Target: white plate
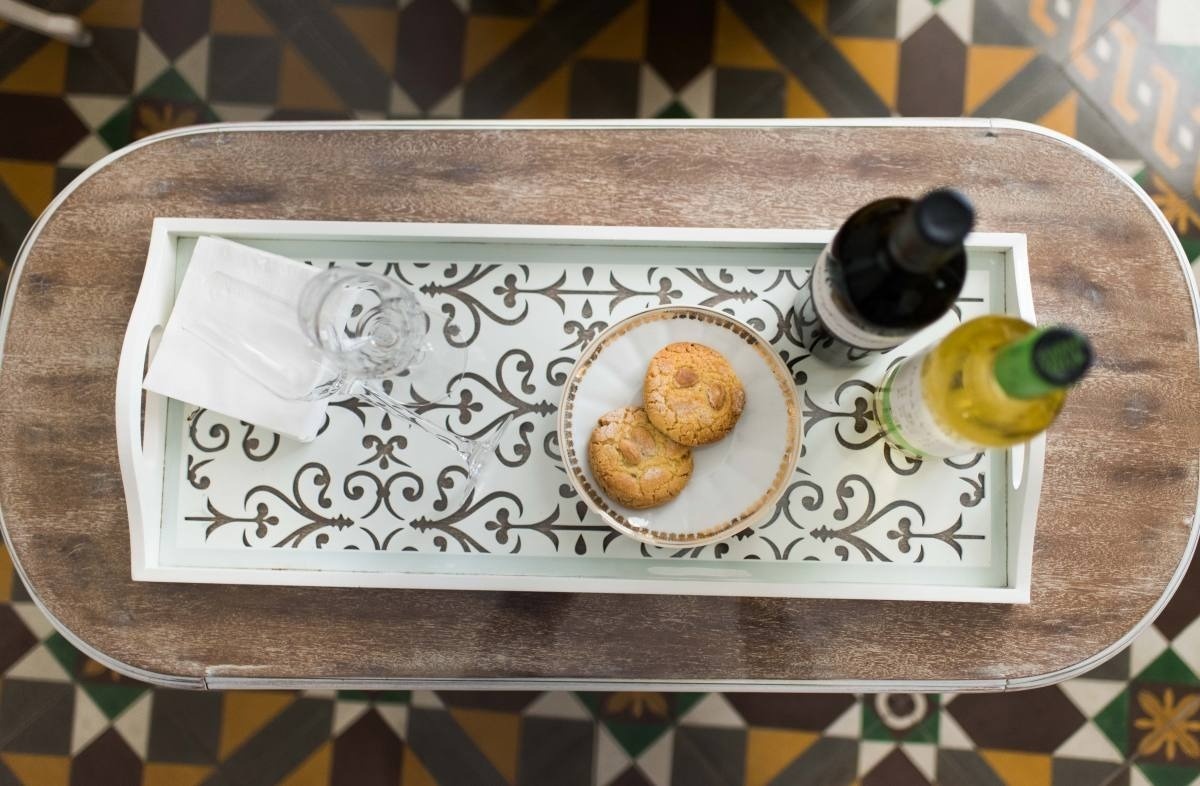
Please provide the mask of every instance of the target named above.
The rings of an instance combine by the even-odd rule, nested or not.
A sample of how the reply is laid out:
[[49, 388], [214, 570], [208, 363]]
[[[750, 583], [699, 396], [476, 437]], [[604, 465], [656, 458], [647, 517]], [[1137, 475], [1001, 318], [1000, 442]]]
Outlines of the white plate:
[[[799, 402], [789, 370], [768, 343], [752, 329], [725, 313], [701, 307], [667, 306], [645, 311], [612, 325], [587, 347], [568, 378], [559, 412], [558, 436], [571, 484], [591, 508], [616, 530], [642, 541], [661, 546], [696, 546], [725, 539], [770, 517], [798, 461], [802, 433]], [[601, 415], [617, 408], [641, 404], [644, 374], [653, 355], [666, 345], [683, 340], [707, 345], [725, 356], [742, 381], [746, 394], [745, 409], [733, 431], [720, 441], [693, 449], [694, 469], [690, 481], [678, 497], [660, 507], [638, 511], [616, 503], [597, 486], [586, 458], [589, 437]]]

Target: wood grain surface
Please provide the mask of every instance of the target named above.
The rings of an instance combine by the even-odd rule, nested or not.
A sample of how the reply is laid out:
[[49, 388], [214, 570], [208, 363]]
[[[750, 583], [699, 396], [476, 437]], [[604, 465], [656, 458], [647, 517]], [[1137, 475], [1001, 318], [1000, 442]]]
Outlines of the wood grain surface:
[[[127, 667], [199, 686], [220, 677], [433, 680], [446, 678], [624, 680], [832, 681], [863, 680], [1019, 680], [1049, 675], [1091, 658], [1129, 633], [1163, 596], [1188, 547], [1200, 481], [1200, 370], [1194, 312], [1183, 268], [1155, 214], [1112, 171], [1059, 140], [1026, 130], [982, 127], [829, 127], [766, 128], [490, 129], [221, 129], [163, 139], [128, 153], [89, 177], [56, 209], [31, 247], [18, 282], [0, 370], [0, 508], [11, 550], [45, 608], [78, 639]], [[867, 200], [945, 184], [961, 187], [978, 206], [978, 230], [1027, 233], [1038, 320], [1075, 324], [1094, 339], [1100, 363], [1070, 400], [1049, 441], [1033, 571], [1033, 600], [1026, 606], [855, 601], [415, 591], [132, 583], [128, 528], [114, 436], [114, 384], [120, 344], [145, 263], [151, 223], [156, 216], [555, 224], [831, 228]]]

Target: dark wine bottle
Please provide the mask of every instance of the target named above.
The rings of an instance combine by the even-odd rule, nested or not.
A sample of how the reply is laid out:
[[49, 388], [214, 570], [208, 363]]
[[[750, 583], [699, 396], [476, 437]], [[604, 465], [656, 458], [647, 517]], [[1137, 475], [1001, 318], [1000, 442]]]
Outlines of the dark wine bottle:
[[974, 209], [964, 195], [952, 189], [937, 189], [916, 200], [897, 197], [872, 202], [849, 217], [817, 260], [811, 275], [798, 296], [796, 307], [802, 341], [811, 354], [833, 365], [859, 365], [900, 344], [947, 312], [960, 294], [967, 269], [963, 241], [974, 224]]

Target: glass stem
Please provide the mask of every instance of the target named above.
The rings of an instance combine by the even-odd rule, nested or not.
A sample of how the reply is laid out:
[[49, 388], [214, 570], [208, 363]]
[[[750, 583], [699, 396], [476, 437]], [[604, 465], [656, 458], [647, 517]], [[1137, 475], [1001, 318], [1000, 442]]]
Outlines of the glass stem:
[[415, 411], [393, 398], [374, 383], [355, 379], [350, 386], [349, 393], [365, 400], [402, 420], [412, 426], [420, 429], [442, 442], [459, 454], [467, 464], [471, 465], [478, 460], [478, 445], [476, 441], [459, 435], [419, 415]]

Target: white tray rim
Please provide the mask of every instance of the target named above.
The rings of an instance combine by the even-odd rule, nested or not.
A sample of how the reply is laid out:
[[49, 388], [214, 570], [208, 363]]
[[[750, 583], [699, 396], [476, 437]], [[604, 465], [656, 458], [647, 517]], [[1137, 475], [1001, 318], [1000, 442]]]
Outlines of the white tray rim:
[[[237, 219], [159, 218], [154, 221], [146, 271], [132, 312], [118, 368], [116, 402], [117, 442], [130, 519], [131, 575], [135, 581], [464, 590], [572, 592], [941, 601], [1019, 604], [1029, 603], [1034, 535], [1045, 453], [1045, 436], [1036, 437], [1024, 450], [1006, 451], [1007, 476], [1019, 476], [1019, 490], [1005, 483], [1008, 511], [1007, 586], [967, 587], [928, 583], [803, 582], [774, 584], [756, 581], [569, 576], [530, 576], [495, 573], [457, 574], [335, 570], [323, 571], [165, 565], [160, 561], [166, 398], [147, 392], [144, 419], [141, 414], [141, 377], [148, 345], [152, 345], [169, 309], [164, 278], [174, 270], [161, 260], [173, 258], [176, 238], [212, 234], [233, 239], [460, 242], [691, 246], [763, 247], [823, 246], [833, 237], [834, 229], [772, 229], [344, 222]], [[1024, 234], [1011, 233], [972, 233], [965, 242], [969, 248], [1005, 252], [1009, 294], [1017, 300], [1012, 311], [1035, 323]], [[139, 433], [143, 419], [147, 433]]]

